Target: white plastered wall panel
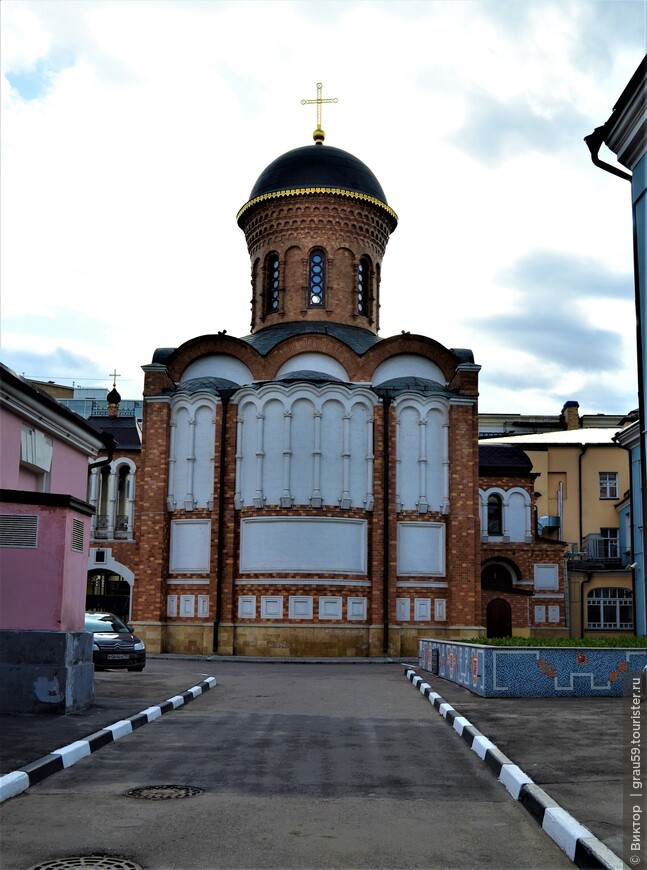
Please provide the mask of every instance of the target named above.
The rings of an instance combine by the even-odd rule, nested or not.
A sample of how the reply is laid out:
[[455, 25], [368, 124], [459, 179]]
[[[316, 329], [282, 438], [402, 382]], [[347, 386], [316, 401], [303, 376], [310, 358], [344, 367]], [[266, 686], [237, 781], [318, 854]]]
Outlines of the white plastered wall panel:
[[321, 426], [322, 433], [321, 442], [321, 491], [324, 505], [339, 505], [343, 488], [343, 472], [342, 463], [344, 415], [345, 409], [343, 404], [337, 399], [331, 399], [323, 403], [322, 409]]
[[532, 542], [531, 529], [531, 502], [529, 494], [524, 490], [519, 487], [509, 491], [506, 509], [508, 516], [507, 521], [510, 537], [510, 541], [517, 542]]
[[286, 386], [273, 384], [256, 391], [243, 391], [239, 394], [236, 483], [236, 506], [306, 506], [365, 507], [373, 509], [373, 408], [378, 398], [367, 390], [335, 385], [317, 386], [303, 383]]
[[183, 397], [173, 402], [171, 408], [171, 421], [168, 489], [167, 500], [169, 510], [184, 508], [190, 510], [197, 508], [210, 508], [212, 503], [214, 478], [214, 463], [216, 428], [215, 418], [216, 412], [216, 397], [202, 395], [191, 399]]
[[441, 523], [427, 522], [405, 521], [397, 523], [397, 572], [399, 576], [419, 576], [440, 577], [445, 576], [445, 525]]
[[396, 399], [396, 497], [398, 508], [402, 510], [416, 510], [422, 514], [428, 511], [447, 512], [449, 501], [449, 439], [448, 404], [445, 399], [438, 397], [425, 399], [409, 394], [404, 394]]
[[290, 494], [294, 504], [301, 505], [308, 505], [312, 494], [313, 484], [313, 455], [315, 440], [315, 420], [314, 407], [310, 398], [298, 397], [291, 405], [291, 437], [290, 490]]
[[211, 522], [205, 519], [196, 520], [172, 520], [171, 525], [169, 566], [171, 573], [209, 573]]
[[367, 522], [363, 520], [322, 517], [261, 517], [242, 518], [241, 526], [240, 573], [260, 573], [301, 572], [309, 574], [367, 574]]

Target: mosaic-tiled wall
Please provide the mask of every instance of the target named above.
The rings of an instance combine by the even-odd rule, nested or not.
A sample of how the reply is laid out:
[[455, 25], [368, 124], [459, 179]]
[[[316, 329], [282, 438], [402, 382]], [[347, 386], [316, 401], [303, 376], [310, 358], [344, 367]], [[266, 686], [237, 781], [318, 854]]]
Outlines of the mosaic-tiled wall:
[[622, 696], [624, 677], [627, 672], [640, 672], [647, 662], [647, 654], [644, 650], [630, 649], [523, 647], [498, 648], [454, 642], [430, 640], [419, 641], [419, 667], [465, 687], [476, 694], [486, 697], [609, 697]]

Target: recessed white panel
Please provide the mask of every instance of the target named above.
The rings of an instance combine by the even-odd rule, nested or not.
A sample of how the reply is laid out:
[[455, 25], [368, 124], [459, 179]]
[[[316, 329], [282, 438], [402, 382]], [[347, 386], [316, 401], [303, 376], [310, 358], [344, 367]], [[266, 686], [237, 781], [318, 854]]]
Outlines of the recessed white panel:
[[170, 557], [169, 564], [171, 573], [208, 573], [209, 569], [210, 541], [211, 524], [209, 520], [176, 520], [171, 522], [170, 549]]
[[193, 617], [195, 613], [195, 595], [180, 595], [180, 611], [179, 615], [182, 617]]
[[289, 596], [289, 619], [312, 619], [313, 615], [313, 596]]
[[238, 618], [256, 618], [256, 596], [251, 595], [249, 596], [240, 596], [238, 600]]
[[166, 612], [168, 617], [177, 617], [178, 599], [178, 595], [167, 595], [167, 608]]
[[439, 622], [446, 621], [446, 599], [435, 599], [434, 604], [434, 619]]
[[397, 567], [398, 575], [411, 576], [445, 576], [445, 527], [443, 523], [401, 522], [398, 526]]
[[410, 599], [406, 598], [396, 598], [396, 618], [399, 620], [410, 620]]
[[248, 518], [241, 520], [241, 546], [240, 567], [241, 573], [282, 572], [365, 574], [367, 569], [367, 523], [363, 520], [300, 517], [288, 518], [268, 517], [264, 518]]
[[367, 604], [367, 599], [364, 597], [351, 597], [347, 599], [347, 618], [350, 620], [366, 620]]
[[261, 618], [282, 619], [283, 615], [283, 596], [261, 596]]
[[431, 599], [415, 599], [414, 604], [414, 620], [419, 621], [430, 621], [431, 615]]
[[560, 620], [560, 610], [559, 606], [548, 606], [548, 621], [551, 623], [558, 623]]
[[197, 595], [197, 613], [198, 617], [207, 618], [209, 614], [209, 595]]
[[535, 623], [542, 623], [546, 622], [546, 609], [544, 605], [539, 605], [534, 607], [534, 619]]
[[559, 587], [559, 573], [557, 564], [534, 564], [534, 586], [536, 590], [551, 591], [558, 591]]
[[338, 620], [342, 618], [342, 597], [319, 597], [319, 619], [329, 619]]
[[526, 534], [529, 523], [527, 521], [527, 516], [530, 510], [530, 498], [527, 493], [519, 492], [513, 492], [509, 494], [506, 512], [506, 525], [511, 542], [524, 542], [526, 539]]

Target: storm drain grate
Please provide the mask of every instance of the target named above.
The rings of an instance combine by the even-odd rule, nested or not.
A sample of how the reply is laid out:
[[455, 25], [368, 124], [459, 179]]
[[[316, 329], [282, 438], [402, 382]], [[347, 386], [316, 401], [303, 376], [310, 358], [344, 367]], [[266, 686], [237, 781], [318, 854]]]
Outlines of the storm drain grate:
[[125, 792], [126, 796], [151, 800], [155, 800], [178, 799], [192, 797], [203, 793], [203, 789], [195, 787], [172, 785], [155, 785], [153, 786], [147, 786], [130, 789]]
[[143, 870], [140, 864], [128, 859], [98, 854], [75, 856], [44, 861], [31, 866], [28, 870], [72, 870], [72, 868], [86, 868], [86, 870]]

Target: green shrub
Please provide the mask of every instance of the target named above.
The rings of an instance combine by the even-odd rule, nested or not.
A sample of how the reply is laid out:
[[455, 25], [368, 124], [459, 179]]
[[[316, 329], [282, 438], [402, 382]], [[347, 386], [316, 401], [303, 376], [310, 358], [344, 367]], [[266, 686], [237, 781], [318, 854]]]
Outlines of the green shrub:
[[647, 637], [626, 636], [622, 637], [601, 635], [594, 637], [590, 636], [583, 638], [549, 637], [545, 638], [537, 637], [472, 638], [463, 640], [459, 642], [494, 646], [517, 647], [567, 647], [590, 648], [642, 648], [647, 650]]

